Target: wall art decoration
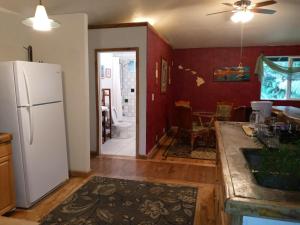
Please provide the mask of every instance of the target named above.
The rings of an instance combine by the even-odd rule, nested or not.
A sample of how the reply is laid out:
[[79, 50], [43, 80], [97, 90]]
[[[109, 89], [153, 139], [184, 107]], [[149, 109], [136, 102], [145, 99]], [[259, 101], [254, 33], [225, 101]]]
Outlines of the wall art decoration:
[[205, 83], [204, 79], [200, 77], [197, 77], [196, 80], [197, 87], [199, 87]]
[[190, 68], [186, 68], [182, 65], [178, 65], [178, 69], [183, 71], [186, 72], [192, 73], [190, 74], [196, 76], [196, 83], [197, 87], [199, 87], [205, 83], [205, 80], [201, 77], [200, 76], [196, 71]]
[[168, 65], [167, 61], [163, 58], [162, 57], [161, 64], [161, 93], [166, 93], [167, 89], [168, 79]]
[[111, 68], [106, 68], [105, 71], [105, 77], [107, 78], [111, 78]]
[[158, 62], [156, 62], [155, 66], [156, 64], [155, 72], [155, 76], [156, 84], [158, 84], [159, 71], [158, 70]]
[[225, 82], [230, 82], [245, 81], [249, 81], [250, 79], [250, 67], [248, 66], [239, 66], [237, 67], [223, 67], [215, 70], [214, 72], [213, 79], [214, 81]]

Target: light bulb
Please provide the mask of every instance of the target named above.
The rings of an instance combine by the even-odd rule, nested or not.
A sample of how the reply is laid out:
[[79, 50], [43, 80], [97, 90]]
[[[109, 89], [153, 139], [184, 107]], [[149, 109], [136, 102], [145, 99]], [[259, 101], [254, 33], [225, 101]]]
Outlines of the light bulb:
[[242, 22], [242, 23], [246, 23], [252, 20], [254, 16], [254, 14], [248, 10], [244, 10], [246, 11], [240, 11], [236, 12], [231, 16], [231, 20], [235, 23]]
[[48, 16], [46, 10], [44, 6], [40, 4], [36, 7], [35, 16], [27, 19], [23, 20], [23, 24], [27, 26], [31, 27], [35, 30], [40, 31], [49, 31], [53, 29], [51, 28], [56, 28], [60, 26], [60, 24], [53, 20], [48, 18]]
[[35, 15], [33, 23], [33, 27], [35, 30], [44, 31], [50, 31], [51, 29], [51, 27], [49, 19], [47, 15], [45, 7], [42, 5], [38, 5], [36, 9]]

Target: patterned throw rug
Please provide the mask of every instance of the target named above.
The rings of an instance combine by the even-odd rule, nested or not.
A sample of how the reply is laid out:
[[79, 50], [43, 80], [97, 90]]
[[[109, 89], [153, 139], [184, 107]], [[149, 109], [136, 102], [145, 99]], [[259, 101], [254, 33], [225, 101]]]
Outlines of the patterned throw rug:
[[171, 157], [188, 158], [198, 159], [211, 160], [216, 160], [216, 149], [214, 148], [202, 147], [198, 147], [191, 151], [191, 149], [190, 145], [182, 143], [180, 143], [176, 141], [174, 141], [169, 148], [167, 153], [167, 157]]
[[89, 181], [73, 194], [69, 197], [41, 221], [41, 225], [134, 225], [190, 225], [194, 224], [194, 219], [197, 195], [197, 188], [185, 186], [174, 185], [153, 183], [100, 177], [92, 177]]

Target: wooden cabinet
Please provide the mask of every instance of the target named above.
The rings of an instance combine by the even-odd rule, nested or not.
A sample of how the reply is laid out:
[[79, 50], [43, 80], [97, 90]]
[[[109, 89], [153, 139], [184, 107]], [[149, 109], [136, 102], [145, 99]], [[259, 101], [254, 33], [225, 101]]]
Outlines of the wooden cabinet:
[[15, 198], [14, 179], [13, 175], [12, 154], [12, 149], [10, 141], [11, 141], [11, 136], [8, 134], [0, 134], [0, 215], [2, 215], [7, 212], [14, 208], [15, 208]]

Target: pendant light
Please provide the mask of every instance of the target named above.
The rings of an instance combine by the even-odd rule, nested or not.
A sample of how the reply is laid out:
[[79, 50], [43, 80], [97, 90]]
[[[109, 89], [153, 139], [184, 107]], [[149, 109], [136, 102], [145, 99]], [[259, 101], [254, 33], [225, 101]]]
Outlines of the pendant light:
[[53, 28], [57, 28], [61, 25], [59, 23], [51, 19], [49, 19], [45, 8], [42, 4], [41, 0], [39, 1], [39, 5], [36, 6], [35, 16], [33, 17], [31, 17], [24, 20], [21, 22], [25, 25], [31, 27], [35, 30], [40, 31], [49, 31], [53, 29]]

